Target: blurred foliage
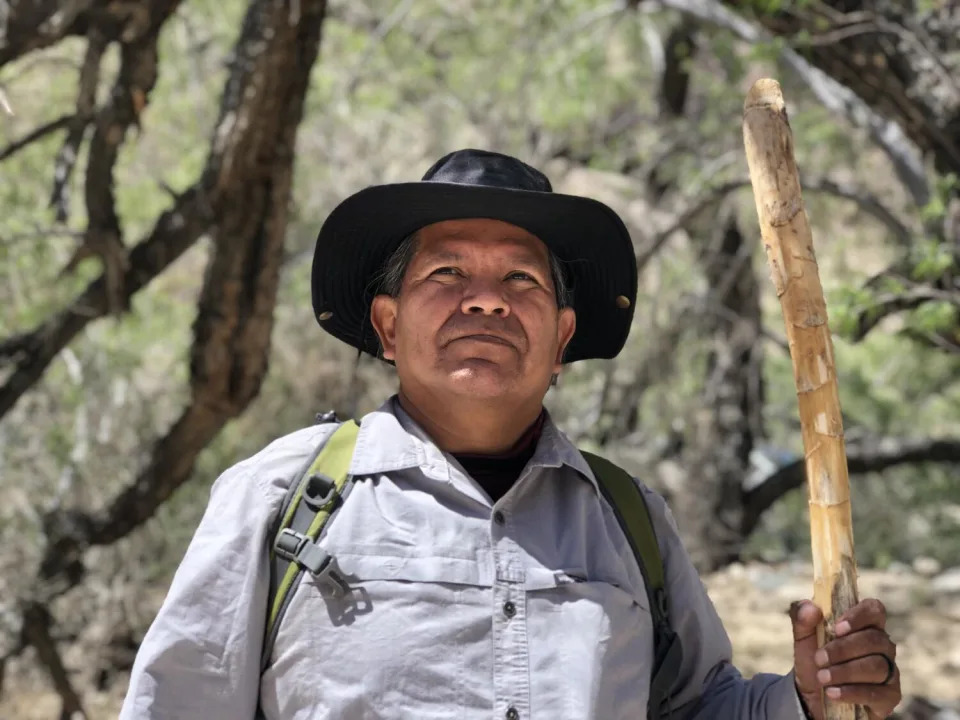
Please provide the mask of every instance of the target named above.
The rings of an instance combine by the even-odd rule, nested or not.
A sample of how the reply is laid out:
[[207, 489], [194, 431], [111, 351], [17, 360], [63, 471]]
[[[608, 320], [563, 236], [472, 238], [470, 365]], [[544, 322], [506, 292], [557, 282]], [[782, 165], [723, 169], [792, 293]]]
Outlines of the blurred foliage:
[[[258, 400], [205, 451], [192, 481], [128, 541], [97, 552], [119, 556], [130, 583], [167, 581], [201, 515], [210, 484], [223, 469], [330, 407], [352, 416], [371, 410], [392, 391], [392, 370], [324, 336], [313, 319], [308, 295], [312, 243], [324, 218], [341, 199], [367, 184], [417, 179], [434, 159], [456, 147], [479, 146], [517, 154], [547, 170], [558, 189], [601, 197], [623, 214], [639, 248], [693, 203], [724, 183], [746, 176], [739, 119], [746, 87], [762, 73], [780, 76], [789, 101], [799, 163], [804, 175], [833, 178], [874, 193], [917, 234], [909, 251], [915, 280], [943, 273], [955, 259], [949, 249], [922, 232], [943, 217], [957, 178], [942, 178], [928, 208], [913, 208], [883, 157], [863, 135], [826, 111], [777, 61], [779, 41], [751, 47], [718, 29], [702, 28], [684, 63], [692, 78], [684, 118], [665, 118], [657, 99], [663, 39], [679, 19], [669, 12], [624, 13], [619, 7], [578, 0], [470, 0], [388, 3], [380, 0], [332, 6], [299, 137], [295, 191], [268, 379]], [[207, 253], [202, 242], [136, 297], [128, 314], [91, 324], [0, 427], [0, 542], [17, 550], [4, 562], [13, 567], [37, 553], [22, 537], [39, 538], [38, 508], [50, 503], [95, 509], [128, 483], [186, 399], [191, 326]], [[856, 313], [875, 292], [897, 292], [896, 282], [865, 291], [862, 284], [897, 255], [896, 238], [849, 201], [812, 193], [807, 199], [834, 327], [842, 399], [850, 431], [892, 436], [960, 436], [960, 358], [919, 344], [900, 331], [905, 323], [931, 333], [956, 320], [956, 305], [936, 303], [880, 326], [860, 343], [847, 342]], [[697, 261], [709, 242], [717, 205], [700, 212], [688, 231], [674, 232], [643, 271], [634, 331], [621, 358], [572, 366], [547, 398], [550, 409], [574, 437], [588, 439], [604, 389], [622, 393], [640, 364], [675, 324], [691, 322], [637, 401], [638, 430], [622, 442], [626, 449], [655, 447], [697, 408], [708, 351], [694, 321], [711, 310], [710, 292]], [[189, 0], [161, 34], [161, 74], [141, 124], [124, 145], [116, 178], [117, 205], [128, 245], [143, 236], [174, 193], [191, 184], [202, 166], [244, 3]], [[91, 259], [72, 274], [60, 275], [84, 224], [82, 155], [71, 184], [71, 218], [58, 226], [48, 205], [60, 132], [32, 145], [0, 165], [0, 335], [25, 331], [65, 304], [100, 270]], [[860, 563], [883, 564], [929, 554], [948, 564], [960, 563], [960, 490], [953, 469], [913, 466], [854, 479], [857, 544]], [[2, 118], [0, 142], [10, 142], [72, 108], [82, 45], [67, 41], [2, 69], [0, 80], [17, 115]], [[791, 363], [781, 346], [766, 343], [765, 443], [785, 453], [801, 454]], [[747, 549], [748, 555], [773, 559], [809, 553], [804, 497], [794, 491], [771, 510]], [[762, 281], [765, 326], [772, 337], [783, 337], [782, 321], [759, 247], [752, 258]], [[724, 200], [753, 242], [758, 236], [752, 196], [747, 186]], [[776, 12], [782, 0], [753, 0], [755, 12]], [[650, 193], [652, 177], [674, 189], [667, 198]], [[651, 455], [640, 453], [633, 470], [653, 473]], [[117, 63], [112, 57], [99, 90], [106, 95]]]

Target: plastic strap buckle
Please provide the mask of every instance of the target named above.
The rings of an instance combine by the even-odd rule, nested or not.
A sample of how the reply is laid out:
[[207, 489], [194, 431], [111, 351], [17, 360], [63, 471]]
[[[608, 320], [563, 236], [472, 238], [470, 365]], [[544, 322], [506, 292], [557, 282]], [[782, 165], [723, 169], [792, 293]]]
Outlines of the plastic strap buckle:
[[303, 544], [309, 542], [309, 538], [288, 528], [284, 528], [278, 535], [274, 544], [274, 551], [276, 555], [288, 561], [296, 562], [297, 556]]
[[318, 580], [324, 582], [339, 596], [349, 592], [350, 588], [335, 567], [335, 558], [316, 544], [308, 537], [289, 528], [286, 528], [280, 532], [274, 545], [275, 553], [282, 558], [295, 563]]

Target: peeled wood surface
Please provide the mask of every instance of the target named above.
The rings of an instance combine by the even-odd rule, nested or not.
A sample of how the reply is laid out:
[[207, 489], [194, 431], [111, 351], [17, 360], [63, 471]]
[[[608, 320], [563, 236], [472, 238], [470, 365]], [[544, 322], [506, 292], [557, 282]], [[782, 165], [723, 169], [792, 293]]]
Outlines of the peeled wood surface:
[[[827, 312], [793, 151], [793, 141], [779, 84], [765, 78], [754, 83], [745, 101], [743, 125], [745, 147], [762, 235], [772, 277], [781, 305], [793, 364], [802, 430], [809, 501], [814, 577], [814, 600], [827, 619], [820, 633], [821, 644], [833, 636], [834, 619], [858, 601], [848, 475], [832, 340], [827, 322]], [[830, 720], [849, 720], [868, 717], [862, 708], [826, 701], [826, 717]]]

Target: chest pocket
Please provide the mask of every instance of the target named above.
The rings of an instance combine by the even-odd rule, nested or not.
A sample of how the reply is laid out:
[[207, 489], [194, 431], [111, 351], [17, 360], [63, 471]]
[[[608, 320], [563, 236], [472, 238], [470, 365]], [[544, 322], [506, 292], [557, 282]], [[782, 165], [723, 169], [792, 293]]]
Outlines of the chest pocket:
[[492, 588], [478, 561], [458, 556], [456, 549], [426, 554], [407, 546], [332, 545], [328, 549], [348, 590], [344, 592], [321, 579], [305, 576], [295, 592], [275, 642], [273, 661], [263, 680], [277, 689], [271, 694], [286, 704], [277, 708], [277, 717], [339, 718], [344, 717], [405, 718], [413, 717], [462, 719], [465, 708], [488, 707], [493, 701], [489, 682], [482, 681], [492, 672], [490, 653]]
[[560, 573], [528, 590], [525, 596], [530, 667], [541, 669], [537, 682], [541, 701], [540, 711], [547, 717], [603, 717], [607, 720], [622, 720], [645, 717], [648, 685], [653, 659], [653, 625], [646, 599], [624, 589], [620, 583], [588, 577], [576, 570]]

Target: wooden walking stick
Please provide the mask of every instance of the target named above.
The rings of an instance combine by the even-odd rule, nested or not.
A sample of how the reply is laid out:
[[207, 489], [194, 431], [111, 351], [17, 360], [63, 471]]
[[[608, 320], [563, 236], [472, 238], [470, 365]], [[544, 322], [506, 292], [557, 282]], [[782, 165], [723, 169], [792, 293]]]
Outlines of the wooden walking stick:
[[[824, 614], [825, 622], [818, 632], [820, 646], [833, 637], [834, 619], [858, 602], [848, 472], [832, 340], [827, 321], [827, 312], [793, 151], [793, 140], [780, 87], [776, 80], [760, 79], [751, 87], [744, 105], [743, 129], [746, 154], [763, 240], [772, 277], [781, 304], [794, 371], [805, 456], [814, 575], [814, 601]], [[827, 720], [866, 719], [866, 712], [860, 707], [824, 699]]]

